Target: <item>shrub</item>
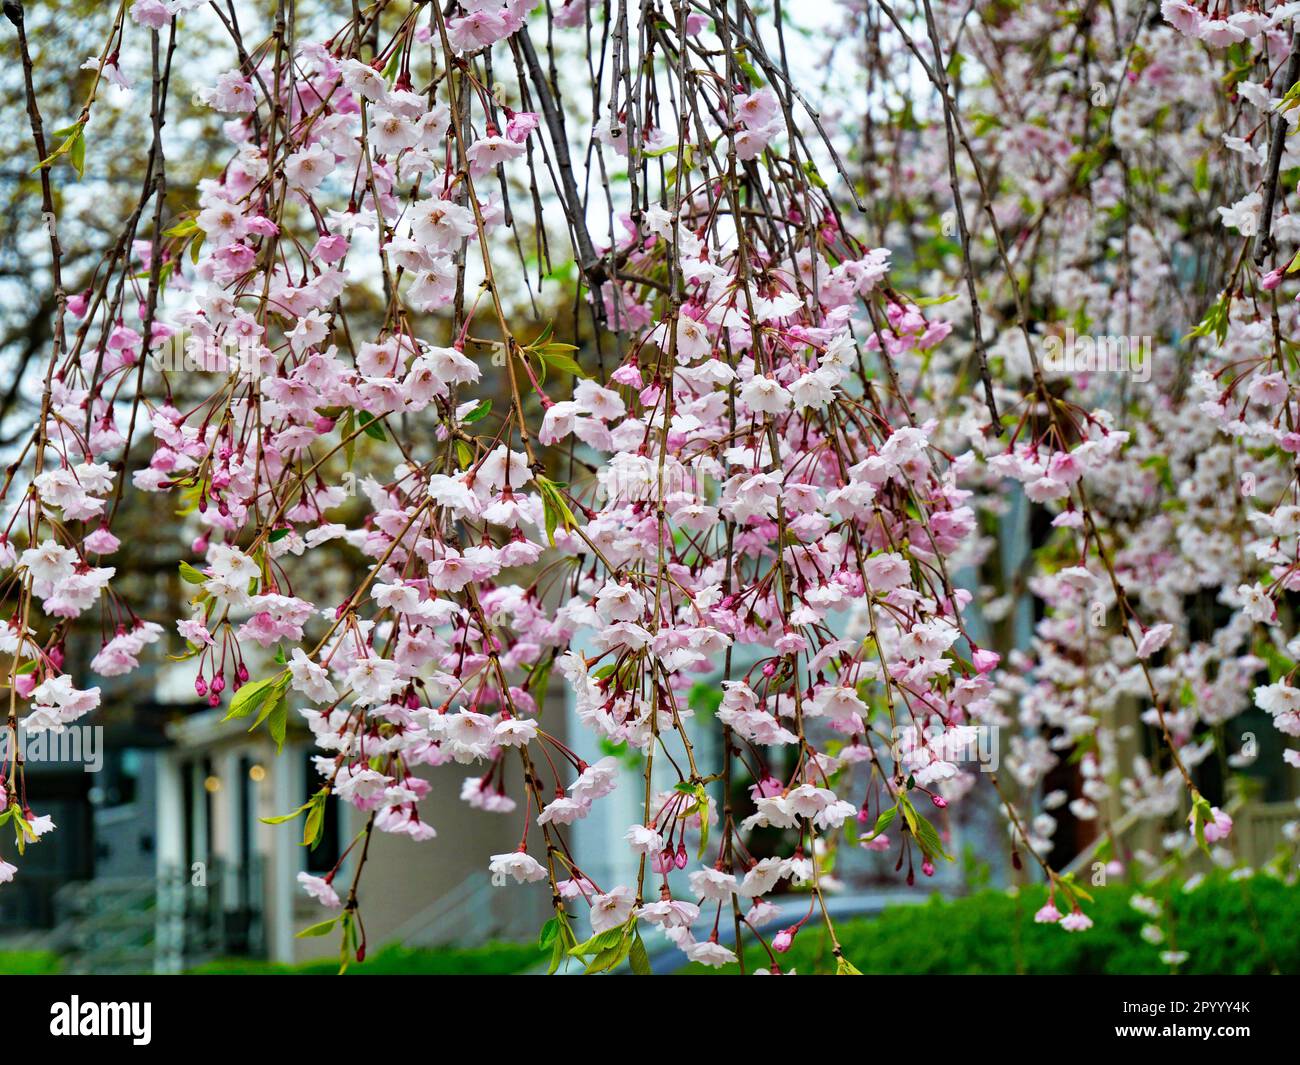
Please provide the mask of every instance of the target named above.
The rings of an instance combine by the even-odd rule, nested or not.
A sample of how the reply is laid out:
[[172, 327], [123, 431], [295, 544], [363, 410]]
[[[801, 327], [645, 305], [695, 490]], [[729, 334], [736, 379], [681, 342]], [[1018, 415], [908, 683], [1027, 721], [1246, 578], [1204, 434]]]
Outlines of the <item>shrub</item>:
[[[1235, 880], [1219, 873], [1190, 891], [1148, 888], [1144, 893], [1161, 901], [1168, 916], [1154, 922], [1131, 906], [1132, 885], [1092, 889], [1095, 901], [1084, 907], [1096, 924], [1091, 930], [1071, 934], [1054, 925], [1034, 924], [1033, 915], [1047, 897], [1044, 887], [1025, 888], [1017, 896], [993, 890], [949, 901], [936, 897], [921, 905], [888, 907], [878, 918], [838, 921], [835, 928], [846, 958], [865, 974], [1159, 974], [1173, 971], [1160, 957], [1163, 951], [1175, 948], [1189, 955], [1176, 971], [1189, 974], [1259, 974], [1300, 972], [1300, 936], [1278, 932], [1293, 929], [1300, 914], [1300, 890], [1267, 875]], [[778, 961], [783, 971], [834, 972], [834, 959], [825, 933], [811, 926]], [[1141, 928], [1156, 922], [1166, 932], [1166, 941], [1156, 946], [1142, 939]], [[747, 967], [766, 966], [768, 957], [761, 947], [746, 948]], [[711, 972], [692, 965], [685, 972]]]
[[[352, 963], [347, 970], [347, 975], [504, 975], [522, 972], [539, 964], [544, 957], [535, 944], [493, 943], [476, 948], [462, 949], [409, 949], [394, 945], [379, 950], [361, 964]], [[273, 974], [332, 975], [338, 973], [338, 962], [328, 959], [291, 965], [248, 959], [221, 959], [195, 967], [191, 972], [195, 974]]]
[[55, 974], [61, 971], [61, 962], [59, 956], [51, 951], [30, 950], [32, 951], [0, 951], [0, 975], [46, 975]]

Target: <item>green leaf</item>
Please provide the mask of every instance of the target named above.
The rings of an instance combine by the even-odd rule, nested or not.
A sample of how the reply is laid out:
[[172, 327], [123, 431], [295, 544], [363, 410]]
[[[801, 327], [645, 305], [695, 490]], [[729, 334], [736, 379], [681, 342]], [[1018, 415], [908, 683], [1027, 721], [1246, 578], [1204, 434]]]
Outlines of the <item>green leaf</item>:
[[824, 190], [829, 189], [825, 181], [821, 176], [815, 163], [810, 159], [804, 162], [803, 169], [805, 173], [813, 184], [818, 188]]
[[699, 815], [701, 827], [701, 838], [697, 858], [702, 860], [708, 844], [709, 834], [709, 821], [708, 817], [709, 805], [709, 798], [705, 785], [697, 782], [691, 784], [689, 793], [693, 795], [695, 801], [685, 812], [683, 816]]
[[927, 856], [932, 859], [937, 855], [949, 861], [955, 860], [944, 849], [941, 838], [932, 824], [917, 811], [906, 795], [900, 795], [899, 800], [905, 818], [912, 833]]
[[288, 713], [288, 706], [286, 698], [282, 695], [275, 703], [272, 711], [267, 719], [267, 725], [270, 736], [276, 745], [277, 755], [282, 753], [287, 733]]
[[350, 408], [343, 414], [339, 424], [340, 436], [342, 440], [346, 441], [344, 448], [346, 465], [348, 470], [352, 469], [355, 456], [356, 442], [353, 436], [353, 425], [354, 417], [353, 412]]
[[609, 971], [618, 966], [626, 957], [630, 951], [630, 939], [623, 939], [615, 946], [603, 951], [590, 961], [584, 971], [584, 975], [592, 975]]
[[365, 411], [358, 412], [358, 422], [362, 427], [364, 435], [379, 441], [386, 441], [387, 438], [382, 427], [375, 418]]
[[619, 926], [594, 935], [587, 940], [573, 946], [567, 952], [573, 956], [582, 957], [592, 954], [597, 954], [619, 943], [623, 937], [626, 926]]
[[349, 947], [354, 938], [355, 931], [354, 926], [354, 917], [352, 911], [345, 911], [341, 919], [342, 935], [340, 941], [339, 961], [340, 965], [338, 975], [344, 975], [350, 963]]
[[205, 583], [209, 578], [195, 567], [186, 562], [182, 561], [179, 565], [179, 569], [182, 579], [189, 583], [199, 585]]
[[283, 527], [272, 530], [268, 537], [268, 541], [273, 543], [278, 541], [289, 535], [292, 530], [288, 527]]
[[[580, 947], [571, 948], [570, 953], [575, 955], [581, 948], [594, 947], [595, 956], [589, 961], [584, 972], [585, 976], [613, 970], [629, 957], [635, 945], [640, 942], [636, 917], [631, 917], [626, 924], [593, 937]], [[583, 949], [581, 956], [592, 953], [591, 949]], [[643, 959], [648, 970], [648, 957]]]
[[1205, 827], [1214, 821], [1213, 809], [1210, 803], [1198, 792], [1193, 792], [1193, 828], [1194, 836], [1199, 847], [1204, 853], [1209, 854], [1209, 848], [1205, 833]]
[[263, 699], [258, 704], [260, 708], [254, 721], [248, 730], [251, 731], [264, 722], [273, 714], [278, 701], [283, 696], [285, 688], [281, 686], [277, 678]]
[[572, 345], [550, 344], [537, 351], [540, 356], [551, 370], [565, 372], [579, 378], [584, 378], [588, 376], [572, 356], [563, 349], [576, 350]]
[[863, 975], [853, 964], [840, 955], [837, 959], [836, 975]]
[[[277, 754], [281, 753], [287, 732], [288, 714], [287, 692], [291, 681], [291, 675], [287, 669], [272, 677], [241, 688], [232, 701], [231, 709], [224, 720], [247, 716], [256, 712], [256, 717], [247, 732], [252, 732], [265, 722], [269, 733], [277, 748]], [[240, 697], [250, 687], [256, 687], [256, 691], [241, 703]]]
[[648, 158], [657, 158], [665, 156], [669, 154], [677, 154], [681, 146], [675, 143], [662, 148], [651, 150], [646, 150], [641, 153]]
[[1218, 343], [1223, 343], [1228, 329], [1230, 313], [1230, 295], [1225, 291], [1210, 308], [1201, 322], [1189, 333], [1185, 339], [1196, 337], [1208, 337], [1213, 335]]
[[12, 816], [15, 835], [15, 844], [20, 855], [25, 855], [26, 844], [37, 841], [37, 837], [30, 825], [16, 809]]
[[309, 801], [288, 814], [269, 817], [263, 817], [259, 819], [262, 823], [270, 825], [275, 825], [287, 823], [297, 818], [313, 804]]
[[[84, 144], [82, 140], [83, 120], [72, 125], [59, 130], [53, 131], [53, 136], [65, 138], [58, 148], [32, 168], [32, 172], [49, 167], [56, 160], [63, 155], [72, 153], [77, 142], [82, 142], [80, 149], [82, 162], [84, 166]], [[81, 167], [78, 167], [78, 175], [82, 174]]]
[[174, 512], [179, 517], [186, 516], [197, 511], [199, 499], [203, 490], [203, 485], [196, 482], [182, 489], [180, 495], [183, 506]]
[[1059, 883], [1063, 885], [1065, 889], [1070, 895], [1072, 899], [1076, 895], [1090, 903], [1095, 901], [1094, 896], [1081, 887], [1078, 883], [1073, 873], [1067, 873], [1057, 878]]
[[575, 518], [559, 490], [562, 485], [539, 475], [536, 479], [543, 502], [545, 526], [549, 543], [554, 546], [554, 533], [557, 527], [563, 526], [566, 530], [578, 526]]
[[304, 824], [302, 845], [314, 850], [322, 837], [324, 816], [325, 811], [323, 803], [312, 805]]
[[635, 975], [652, 975], [652, 971], [646, 950], [638, 931], [633, 933], [633, 941], [629, 950], [628, 959], [632, 970]]
[[463, 424], [468, 424], [479, 421], [488, 415], [493, 407], [491, 398], [483, 400], [461, 420]]
[[245, 684], [235, 693], [229, 710], [224, 720], [244, 717], [259, 711], [265, 702], [271, 698], [278, 678], [272, 677]]
[[256, 715], [248, 731], [252, 732], [261, 724], [266, 723], [270, 734], [277, 746], [277, 753], [281, 752], [287, 731], [288, 711], [286, 695], [291, 680], [290, 673], [286, 670], [274, 676], [242, 686], [232, 700], [231, 707], [223, 721]]
[[79, 129], [73, 138], [69, 151], [70, 160], [77, 173], [79, 178], [84, 176], [85, 156], [85, 146], [84, 129]]
[[880, 813], [868, 839], [877, 837], [883, 833], [896, 818], [899, 811], [897, 805]]
[[339, 923], [342, 915], [340, 915], [319, 923], [308, 926], [296, 934], [296, 938], [308, 938], [325, 936], [330, 933], [335, 926]]
[[1195, 165], [1193, 181], [1193, 187], [1199, 192], [1207, 192], [1210, 186], [1208, 158], [1208, 153], [1202, 153]]
[[552, 952], [548, 969], [548, 975], [553, 975], [562, 964], [567, 964], [568, 952], [575, 943], [575, 938], [571, 930], [569, 915], [561, 908], [557, 908], [555, 916], [546, 922], [539, 936], [539, 945], [543, 950], [548, 949]]
[[550, 948], [560, 935], [560, 923], [558, 918], [552, 916], [543, 926], [538, 937], [538, 947], [543, 950]]

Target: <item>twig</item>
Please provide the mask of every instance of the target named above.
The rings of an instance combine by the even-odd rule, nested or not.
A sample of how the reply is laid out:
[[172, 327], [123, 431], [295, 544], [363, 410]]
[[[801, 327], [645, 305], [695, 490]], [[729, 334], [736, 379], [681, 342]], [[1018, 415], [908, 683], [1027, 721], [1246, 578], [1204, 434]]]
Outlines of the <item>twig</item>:
[[[1279, 113], [1274, 122], [1272, 133], [1264, 198], [1255, 245], [1254, 260], [1257, 266], [1262, 265], [1268, 255], [1273, 251], [1274, 243], [1272, 236], [1272, 215], [1277, 195], [1281, 160], [1284, 149], [1287, 130], [1287, 121], [1284, 113]], [[1300, 79], [1300, 30], [1292, 38], [1290, 55], [1284, 78], [1284, 85], [1287, 90]]]

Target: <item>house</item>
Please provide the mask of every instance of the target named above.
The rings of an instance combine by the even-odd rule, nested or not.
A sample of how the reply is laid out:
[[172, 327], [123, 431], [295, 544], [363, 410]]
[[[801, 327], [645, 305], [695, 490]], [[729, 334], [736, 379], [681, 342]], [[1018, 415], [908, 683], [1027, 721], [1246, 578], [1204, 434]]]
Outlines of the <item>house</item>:
[[[321, 787], [312, 759], [316, 751], [306, 730], [292, 731], [279, 755], [265, 732], [249, 734], [246, 721], [223, 721], [224, 707], [191, 715], [167, 727], [168, 745], [157, 760], [157, 878], [164, 891], [158, 912], [158, 968], [176, 972], [209, 956], [246, 955], [288, 964], [338, 954], [338, 936], [297, 938], [296, 933], [330, 914], [296, 883], [299, 872], [326, 875], [366, 825], [365, 815], [334, 799], [328, 803], [322, 838], [314, 849], [301, 846], [302, 821], [272, 825], [261, 820], [294, 811]], [[534, 892], [511, 893], [491, 888], [488, 855], [517, 848], [522, 814], [500, 815], [474, 810], [460, 800], [461, 783], [475, 768], [453, 764], [418, 771], [435, 786], [421, 805], [421, 816], [439, 835], [423, 843], [377, 831], [372, 838], [358, 897], [371, 951], [391, 942], [428, 946], [449, 942], [479, 942], [492, 936], [533, 936], [548, 917], [549, 894]], [[355, 869], [355, 851], [343, 863], [334, 885], [344, 897]]]

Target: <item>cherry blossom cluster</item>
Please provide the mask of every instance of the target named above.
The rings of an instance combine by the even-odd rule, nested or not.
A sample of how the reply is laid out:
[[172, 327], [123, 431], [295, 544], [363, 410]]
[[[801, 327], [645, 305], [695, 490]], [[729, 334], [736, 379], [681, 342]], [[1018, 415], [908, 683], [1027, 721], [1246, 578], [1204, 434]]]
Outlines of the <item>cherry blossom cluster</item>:
[[[863, 114], [813, 110], [778, 31], [746, 5], [672, 3], [645, 24], [572, 0], [543, 15], [514, 0], [372, 7], [307, 40], [277, 27], [201, 91], [230, 145], [189, 210], [166, 218], [158, 196], [151, 230], [61, 303], [38, 426], [5, 483], [3, 653], [11, 658], [9, 729], [62, 730], [98, 708], [101, 689], [64, 668], [72, 624], [98, 609], [103, 633], [89, 672], [116, 678], [172, 643], [201, 700], [283, 744], [292, 730], [311, 734], [319, 781], [296, 818], [314, 843], [325, 802], [350, 804], [365, 824], [328, 875], [299, 877], [351, 954], [364, 958], [365, 860], [375, 831], [439, 845], [420, 804], [461, 765], [459, 800], [520, 826], [517, 849], [482, 857], [495, 884], [546, 882], [554, 903], [542, 944], [597, 971], [646, 965], [642, 932], [655, 925], [690, 961], [722, 967], [756, 943], [769, 973], [807, 924], [824, 926], [839, 972], [850, 973], [825, 902], [852, 850], [886, 855], [910, 885], [951, 861], [960, 810], [990, 792], [1012, 866], [1036, 866], [1052, 894], [1035, 919], [1085, 931], [1087, 891], [1052, 858], [1061, 816], [1096, 825], [1106, 871], [1144, 876], [1199, 845], [1230, 865], [1232, 813], [1202, 796], [1197, 767], [1219, 755], [1239, 770], [1254, 760], [1224, 726], [1258, 707], [1285, 737], [1300, 736], [1300, 655], [1287, 594], [1300, 589], [1300, 413], [1288, 382], [1300, 312], [1286, 294], [1299, 237], [1277, 180], [1300, 163], [1276, 143], [1300, 113], [1282, 76], [1300, 3], [1229, 10], [1166, 0], [1159, 25], [1137, 3], [1077, 17], [1047, 3], [982, 16], [965, 4], [845, 5], [846, 39], [887, 41], [868, 64], [896, 87], [931, 79], [934, 94], [886, 151], [854, 147]], [[141, 619], [115, 589], [113, 519], [124, 498], [162, 497], [180, 515], [184, 616]], [[631, 788], [641, 815], [622, 832], [629, 877], [606, 883], [577, 859], [574, 827], [615, 790]], [[1149, 381], [1046, 365], [1040, 349], [1065, 329], [1148, 342]], [[114, 78], [123, 37], [137, 31], [171, 44], [195, 3], [139, 0], [114, 25], [95, 78]], [[21, 848], [51, 828], [17, 763], [1, 767], [0, 806]], [[579, 300], [570, 324], [538, 310], [531, 278], [568, 257]], [[990, 575], [1018, 512], [1037, 521], [1021, 572]], [[980, 771], [963, 753], [989, 733], [1005, 747], [1005, 777]], [[1159, 854], [1127, 845], [1125, 819], [1161, 826]], [[559, 64], [587, 69], [593, 97], [565, 93]], [[774, 926], [784, 895], [808, 904], [793, 924]], [[1015, 632], [1022, 605], [1039, 611], [1027, 644]], [[1225, 80], [1222, 48], [1254, 50]], [[1044, 71], [1031, 41], [1071, 62]], [[970, 49], [960, 93], [947, 59]], [[114, 272], [132, 275], [133, 324]], [[940, 222], [910, 216], [896, 204], [923, 204]]]

